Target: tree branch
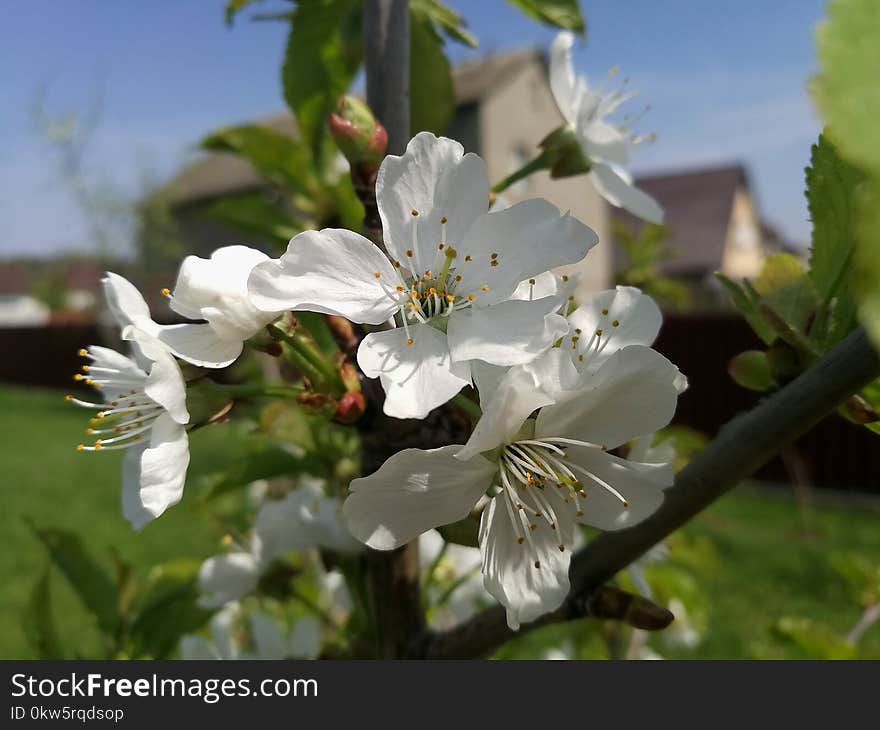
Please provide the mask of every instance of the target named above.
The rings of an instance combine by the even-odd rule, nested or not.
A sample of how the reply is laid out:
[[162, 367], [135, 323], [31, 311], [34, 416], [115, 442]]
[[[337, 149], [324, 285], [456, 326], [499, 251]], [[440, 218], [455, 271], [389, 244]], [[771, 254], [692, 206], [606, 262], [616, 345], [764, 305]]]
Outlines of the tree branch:
[[[409, 139], [410, 126], [409, 83], [409, 10], [407, 0], [363, 0], [364, 60], [368, 104], [388, 133], [388, 154], [402, 154]], [[385, 553], [367, 551], [363, 558], [368, 587], [368, 595], [375, 632], [377, 658], [395, 658], [407, 655], [412, 639], [421, 635], [424, 629], [424, 616], [420, 596], [418, 542], [414, 541], [400, 549]], [[381, 465], [376, 459], [391, 448], [392, 453], [403, 447], [388, 438], [388, 431], [372, 428], [372, 434], [364, 434], [364, 424], [360, 424], [364, 440], [364, 472], [369, 474]], [[375, 199], [374, 180], [365, 191], [362, 186], [357, 191], [365, 207], [364, 233], [384, 252], [381, 224]], [[369, 445], [377, 436], [385, 442], [378, 448], [370, 449]], [[373, 403], [382, 403], [380, 398]]]
[[760, 403], [749, 412], [738, 416], [725, 425], [711, 444], [677, 475], [674, 487], [668, 490], [663, 505], [652, 516], [633, 528], [603, 534], [574, 556], [569, 572], [572, 590], [561, 608], [514, 632], [507, 627], [504, 608], [496, 605], [446, 633], [426, 635], [413, 650], [420, 656], [428, 658], [468, 658], [484, 656], [515, 636], [545, 625], [595, 615], [589, 611], [600, 586], [654, 545], [672, 533], [759, 468], [777, 451], [813, 426], [853, 393], [861, 389], [880, 375], [880, 358], [869, 342], [864, 330], [860, 327], [796, 379]]

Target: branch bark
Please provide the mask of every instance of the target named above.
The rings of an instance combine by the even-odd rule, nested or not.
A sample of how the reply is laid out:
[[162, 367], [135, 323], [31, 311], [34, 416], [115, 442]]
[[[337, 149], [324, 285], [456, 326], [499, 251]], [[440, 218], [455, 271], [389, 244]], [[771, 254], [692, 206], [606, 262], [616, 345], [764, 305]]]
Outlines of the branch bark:
[[515, 636], [545, 625], [589, 616], [592, 598], [603, 584], [654, 545], [672, 533], [761, 466], [777, 451], [813, 426], [853, 393], [861, 389], [880, 375], [880, 358], [871, 345], [864, 330], [859, 328], [796, 379], [760, 403], [751, 411], [736, 417], [725, 425], [710, 445], [679, 473], [661, 508], [649, 518], [633, 528], [603, 534], [573, 557], [569, 573], [572, 587], [569, 596], [560, 608], [515, 632], [507, 628], [504, 608], [496, 605], [448, 632], [440, 634], [427, 633], [414, 648], [415, 655], [436, 659], [482, 657]]

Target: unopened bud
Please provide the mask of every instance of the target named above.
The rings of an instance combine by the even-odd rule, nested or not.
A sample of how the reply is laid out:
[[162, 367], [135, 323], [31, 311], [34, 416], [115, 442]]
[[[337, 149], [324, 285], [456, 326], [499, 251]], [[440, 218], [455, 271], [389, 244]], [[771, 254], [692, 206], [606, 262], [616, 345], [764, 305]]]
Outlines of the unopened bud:
[[773, 378], [769, 362], [765, 353], [760, 351], [750, 350], [741, 353], [732, 359], [728, 366], [728, 372], [735, 382], [742, 387], [761, 392], [768, 390], [773, 385]]
[[358, 347], [358, 338], [354, 328], [351, 322], [343, 317], [335, 315], [327, 315], [326, 320], [333, 336], [343, 351], [348, 352], [352, 352]]
[[296, 401], [306, 409], [317, 412], [325, 409], [331, 400], [330, 396], [325, 393], [317, 392], [308, 392], [297, 395]]
[[366, 401], [362, 393], [358, 391], [347, 391], [339, 401], [335, 414], [335, 419], [339, 422], [345, 424], [350, 424], [356, 422], [364, 413], [366, 406]]
[[376, 120], [368, 106], [357, 98], [350, 96], [340, 96], [336, 110], [329, 115], [328, 124], [331, 133], [340, 150], [352, 166], [377, 168], [386, 154], [387, 142], [387, 133], [383, 126]]
[[345, 362], [341, 365], [339, 369], [340, 376], [343, 383], [348, 391], [361, 392], [360, 381], [357, 369], [350, 363]]

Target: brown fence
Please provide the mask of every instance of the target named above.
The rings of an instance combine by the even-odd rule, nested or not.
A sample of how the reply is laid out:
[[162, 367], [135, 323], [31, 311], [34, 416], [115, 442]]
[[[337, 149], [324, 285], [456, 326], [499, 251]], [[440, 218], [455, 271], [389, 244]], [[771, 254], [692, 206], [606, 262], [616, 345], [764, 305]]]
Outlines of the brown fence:
[[[696, 428], [711, 436], [728, 420], [739, 412], [750, 409], [761, 395], [738, 388], [725, 372], [729, 359], [742, 350], [761, 346], [748, 327], [740, 318], [728, 316], [668, 315], [656, 346], [688, 376], [690, 387], [680, 400], [676, 422]], [[880, 437], [834, 416], [827, 419], [801, 438], [788, 452], [789, 462], [796, 461], [813, 484], [844, 489], [880, 493]], [[71, 377], [82, 363], [76, 352], [84, 345], [102, 342], [101, 331], [94, 325], [35, 328], [0, 329], [0, 382], [68, 389], [72, 386]], [[759, 477], [779, 481], [789, 481], [789, 474], [781, 458], [776, 458], [760, 472]]]

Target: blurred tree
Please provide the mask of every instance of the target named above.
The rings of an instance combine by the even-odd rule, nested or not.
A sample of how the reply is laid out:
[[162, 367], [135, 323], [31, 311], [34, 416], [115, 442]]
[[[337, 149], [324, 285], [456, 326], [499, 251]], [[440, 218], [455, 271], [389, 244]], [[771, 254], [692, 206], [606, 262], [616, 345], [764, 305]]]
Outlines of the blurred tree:
[[674, 257], [675, 253], [666, 243], [668, 232], [663, 225], [645, 224], [636, 232], [630, 227], [617, 221], [613, 225], [614, 237], [625, 253], [626, 263], [615, 271], [615, 280], [620, 284], [637, 287], [666, 307], [678, 310], [686, 308], [689, 303], [689, 291], [685, 284], [663, 274], [660, 265]]

